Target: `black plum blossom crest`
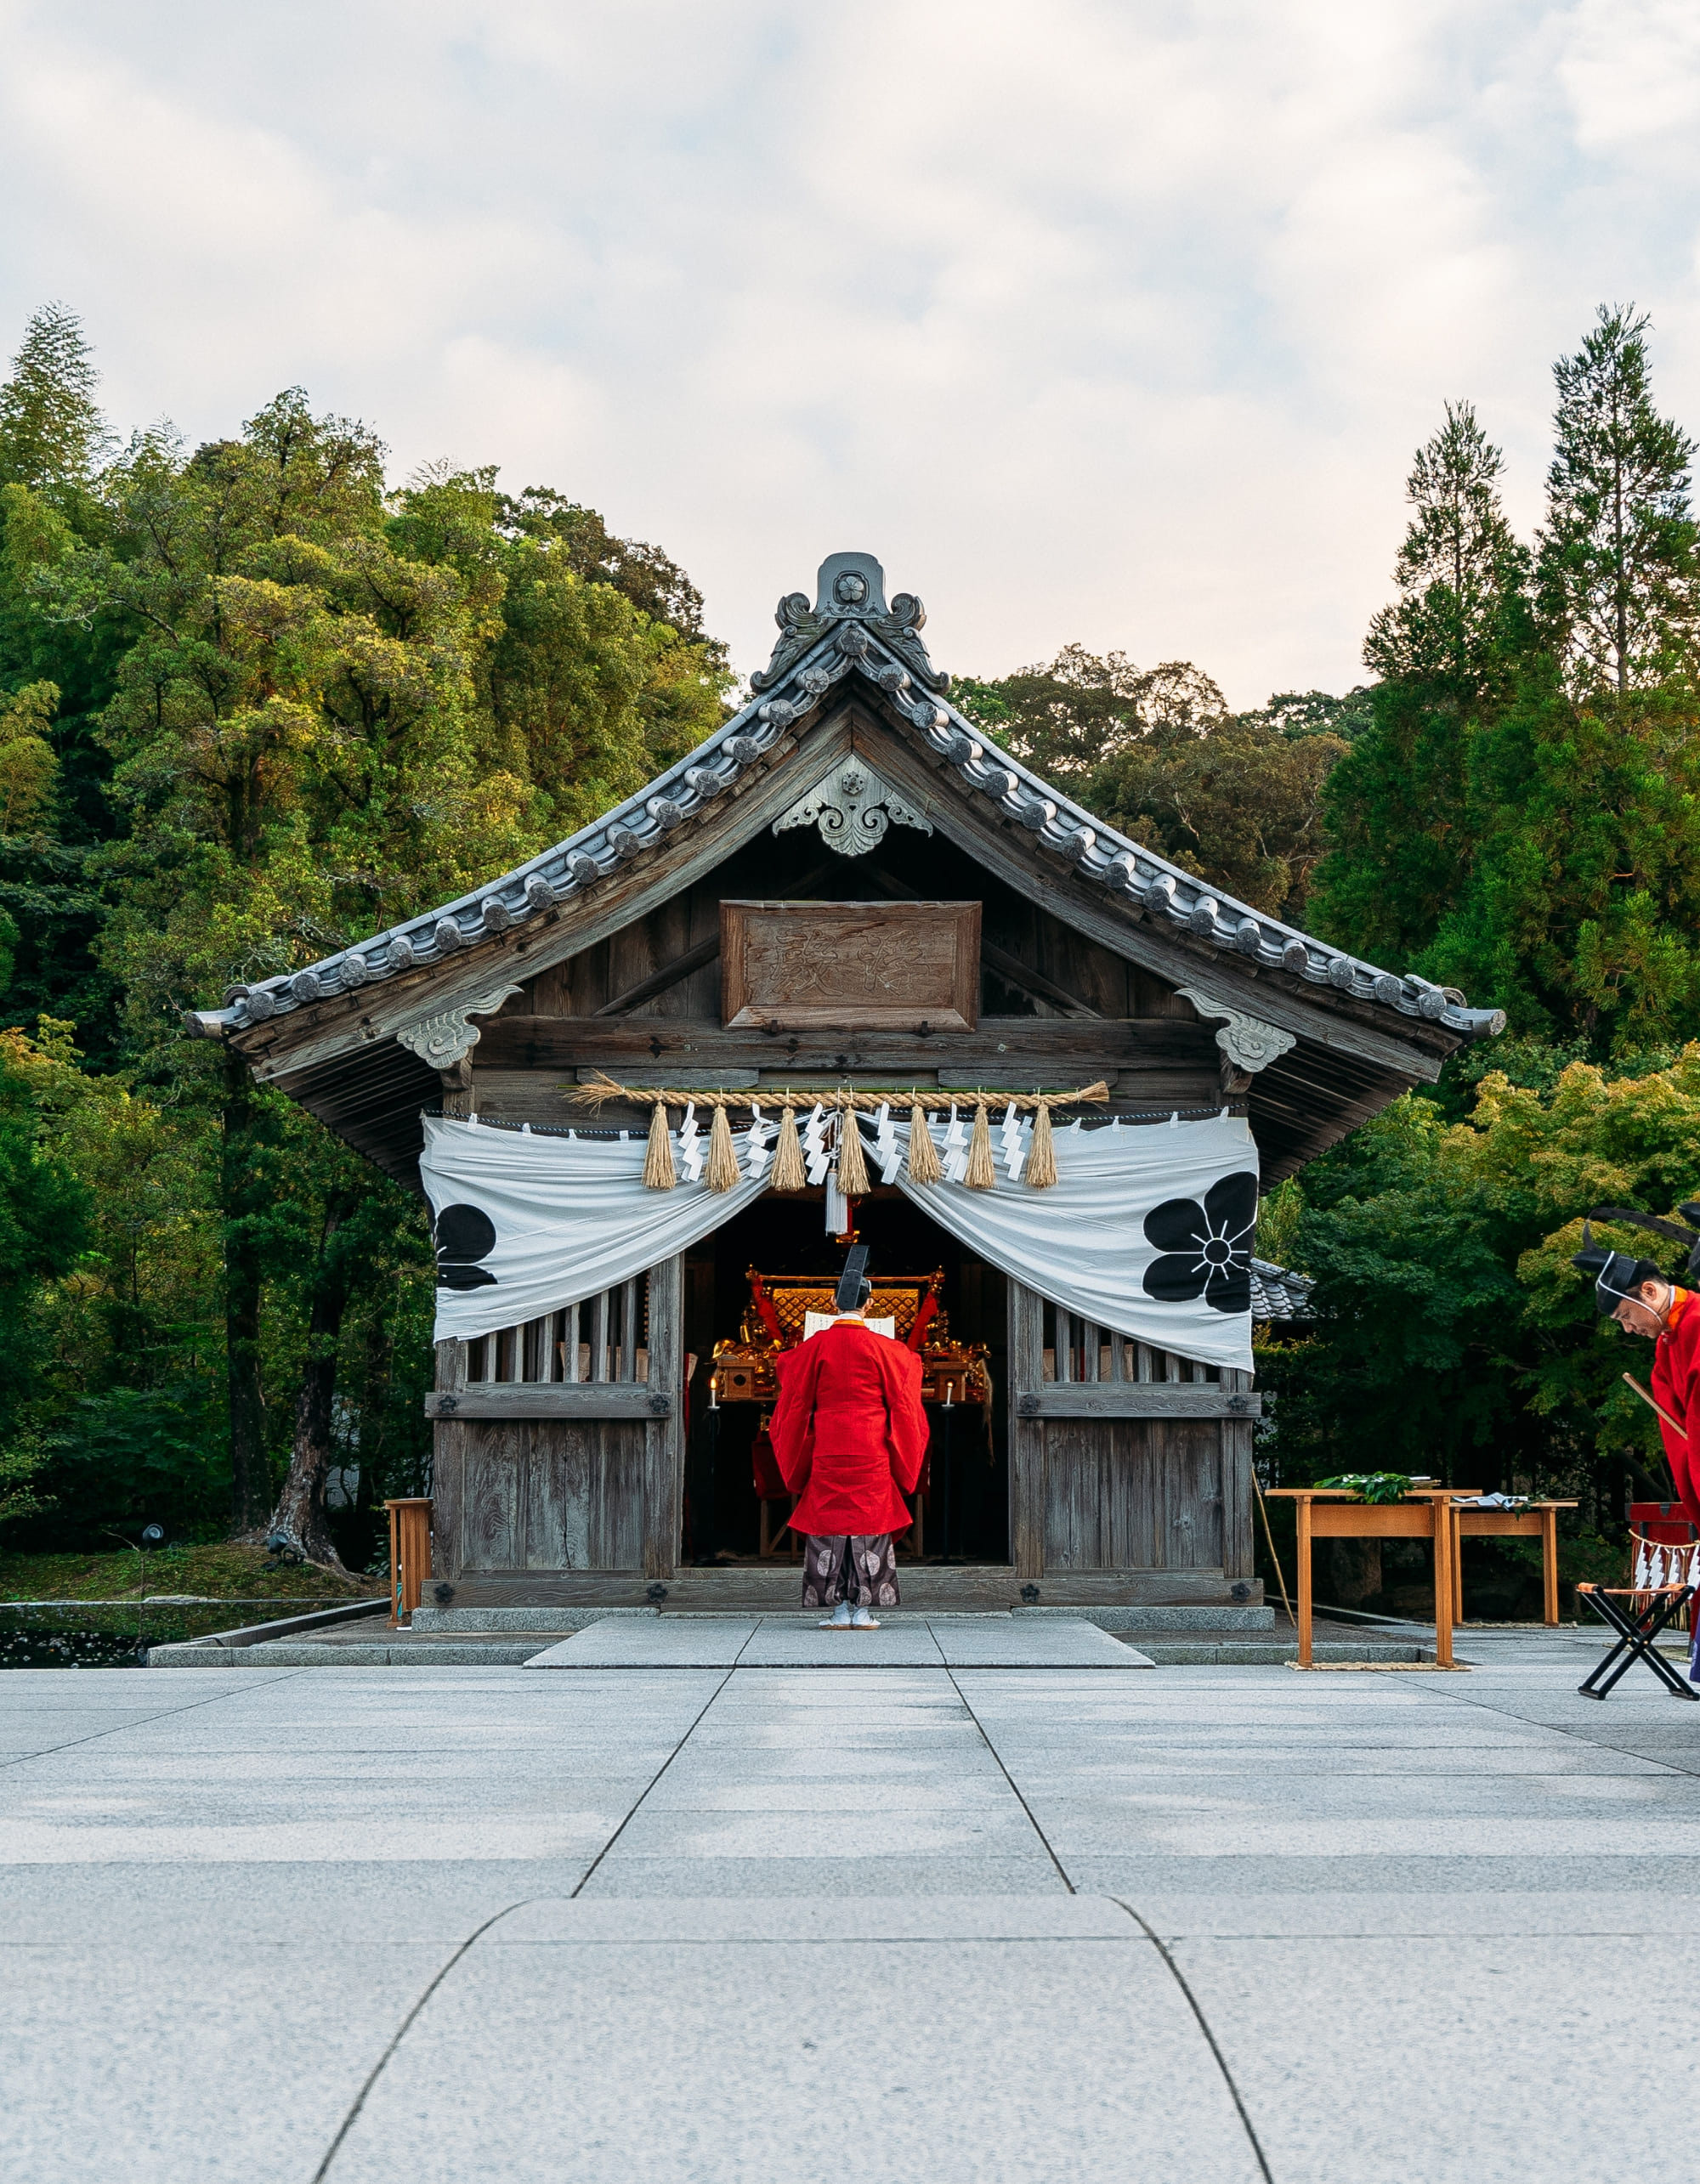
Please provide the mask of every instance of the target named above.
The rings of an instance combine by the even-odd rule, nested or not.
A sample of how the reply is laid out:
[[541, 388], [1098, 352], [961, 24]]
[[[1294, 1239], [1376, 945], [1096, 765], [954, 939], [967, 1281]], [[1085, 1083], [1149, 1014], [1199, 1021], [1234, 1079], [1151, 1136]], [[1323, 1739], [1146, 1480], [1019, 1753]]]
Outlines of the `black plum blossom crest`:
[[1245, 1314], [1250, 1311], [1250, 1263], [1259, 1202], [1256, 1174], [1240, 1171], [1221, 1179], [1207, 1191], [1202, 1202], [1181, 1197], [1162, 1202], [1145, 1216], [1144, 1235], [1160, 1253], [1146, 1270], [1142, 1285], [1148, 1294], [1162, 1302], [1186, 1303], [1202, 1298], [1212, 1308], [1226, 1314]]

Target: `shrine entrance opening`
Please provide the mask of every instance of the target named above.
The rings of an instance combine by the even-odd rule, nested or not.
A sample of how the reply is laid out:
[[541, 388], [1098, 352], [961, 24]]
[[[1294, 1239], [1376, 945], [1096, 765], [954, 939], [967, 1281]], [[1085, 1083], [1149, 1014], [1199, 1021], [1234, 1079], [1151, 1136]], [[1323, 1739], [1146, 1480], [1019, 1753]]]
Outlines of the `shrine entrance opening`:
[[[758, 1440], [771, 1408], [770, 1370], [714, 1369], [717, 1344], [731, 1344], [736, 1360], [746, 1331], [768, 1338], [749, 1270], [779, 1285], [774, 1293], [787, 1320], [807, 1301], [796, 1294], [796, 1277], [819, 1277], [830, 1295], [846, 1248], [825, 1231], [824, 1189], [784, 1196], [764, 1195], [683, 1255], [683, 1348], [696, 1361], [691, 1373], [680, 1559], [682, 1567], [789, 1566], [802, 1545], [785, 1525], [791, 1504]], [[877, 1187], [855, 1202], [854, 1231], [870, 1248], [876, 1315], [887, 1282], [919, 1299], [943, 1270], [923, 1355], [931, 1386], [932, 1441], [915, 1527], [898, 1540], [900, 1564], [1010, 1564], [1009, 1437], [1006, 1398], [1009, 1314], [1006, 1277], [932, 1220], [894, 1186]]]

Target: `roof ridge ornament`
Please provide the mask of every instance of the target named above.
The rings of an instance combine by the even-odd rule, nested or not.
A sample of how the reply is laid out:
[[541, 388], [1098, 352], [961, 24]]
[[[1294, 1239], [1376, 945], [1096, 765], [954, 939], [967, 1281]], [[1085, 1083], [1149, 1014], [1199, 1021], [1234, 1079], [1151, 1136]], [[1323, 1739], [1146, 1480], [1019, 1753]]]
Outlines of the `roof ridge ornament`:
[[920, 634], [926, 619], [921, 601], [915, 594], [898, 593], [887, 605], [882, 565], [872, 554], [848, 551], [829, 556], [820, 565], [814, 604], [800, 591], [780, 598], [774, 617], [781, 634], [766, 668], [751, 675], [751, 687], [758, 693], [774, 687], [807, 654], [835, 628], [847, 627], [870, 631], [928, 688], [942, 693], [950, 686], [949, 674], [932, 666]]

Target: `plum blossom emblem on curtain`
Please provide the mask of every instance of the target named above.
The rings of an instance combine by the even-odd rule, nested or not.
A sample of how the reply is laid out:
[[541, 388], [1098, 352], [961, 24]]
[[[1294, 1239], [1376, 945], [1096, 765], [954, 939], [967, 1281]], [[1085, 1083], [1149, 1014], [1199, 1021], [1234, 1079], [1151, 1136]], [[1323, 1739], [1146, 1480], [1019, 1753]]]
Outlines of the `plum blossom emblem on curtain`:
[[1142, 1287], [1159, 1302], [1188, 1303], [1202, 1298], [1208, 1306], [1225, 1314], [1245, 1314], [1250, 1310], [1250, 1265], [1258, 1205], [1257, 1177], [1251, 1172], [1235, 1172], [1220, 1179], [1201, 1201], [1180, 1197], [1159, 1203], [1144, 1218], [1144, 1236], [1160, 1254], [1144, 1272]]

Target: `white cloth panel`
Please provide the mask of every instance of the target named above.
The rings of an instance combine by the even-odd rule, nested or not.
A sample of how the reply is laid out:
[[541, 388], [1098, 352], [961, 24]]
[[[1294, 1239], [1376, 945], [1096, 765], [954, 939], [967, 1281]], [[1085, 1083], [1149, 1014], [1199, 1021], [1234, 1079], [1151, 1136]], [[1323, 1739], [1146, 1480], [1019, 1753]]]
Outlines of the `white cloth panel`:
[[[746, 1132], [734, 1134], [744, 1173], [732, 1191], [717, 1195], [684, 1177], [679, 1132], [673, 1138], [681, 1180], [671, 1191], [643, 1188], [644, 1141], [532, 1134], [462, 1120], [425, 1117], [421, 1176], [442, 1237], [494, 1235], [472, 1259], [463, 1241], [442, 1250], [435, 1338], [470, 1338], [557, 1310], [628, 1279], [698, 1241], [765, 1191], [767, 1164], [750, 1159]], [[1251, 1314], [1216, 1310], [1202, 1277], [1191, 1296], [1153, 1297], [1143, 1286], [1148, 1270], [1178, 1248], [1148, 1239], [1145, 1217], [1167, 1202], [1190, 1202], [1199, 1210], [1211, 1188], [1235, 1177], [1242, 1200], [1255, 1181], [1257, 1151], [1244, 1118], [1223, 1116], [1204, 1122], [1057, 1129], [1057, 1185], [1040, 1191], [1008, 1177], [1009, 1151], [1026, 1155], [1031, 1127], [1000, 1143], [996, 1188], [979, 1192], [953, 1180], [916, 1185], [902, 1168], [894, 1178], [906, 1195], [983, 1259], [1096, 1325], [1204, 1362], [1250, 1371]], [[1227, 1239], [1236, 1268], [1248, 1266], [1253, 1236], [1244, 1223]], [[906, 1157], [909, 1125], [884, 1121]], [[934, 1135], [944, 1156], [950, 1127], [941, 1116]], [[965, 1159], [966, 1121], [958, 1118], [957, 1161]], [[884, 1134], [869, 1117], [866, 1132]]]
[[[643, 1185], [645, 1136], [637, 1132], [627, 1140], [536, 1134], [460, 1120], [426, 1117], [420, 1175], [436, 1220], [451, 1206], [477, 1208], [495, 1228], [495, 1243], [476, 1265], [493, 1282], [465, 1288], [438, 1286], [435, 1339], [470, 1339], [569, 1305], [627, 1280], [687, 1248], [748, 1204], [766, 1188], [765, 1179], [744, 1176], [729, 1192], [712, 1194], [701, 1181], [680, 1180], [672, 1191], [650, 1191]], [[679, 1133], [674, 1132], [675, 1160], [679, 1161]], [[742, 1155], [745, 1133], [735, 1137]]]
[[[1161, 1253], [1144, 1236], [1144, 1216], [1170, 1199], [1203, 1202], [1210, 1187], [1229, 1175], [1258, 1172], [1257, 1150], [1244, 1117], [1224, 1115], [1204, 1121], [1159, 1124], [1113, 1123], [1091, 1130], [1056, 1126], [1057, 1185], [1040, 1191], [1008, 1181], [1002, 1157], [995, 1190], [978, 1191], [949, 1179], [949, 1126], [933, 1131], [948, 1175], [941, 1183], [916, 1185], [907, 1174], [908, 1123], [893, 1125], [906, 1158], [895, 1180], [904, 1193], [981, 1257], [1057, 1304], [1099, 1326], [1202, 1362], [1250, 1372], [1251, 1314], [1218, 1311], [1201, 1294], [1189, 1301], [1159, 1300], [1143, 1288], [1144, 1274]], [[1233, 1238], [1235, 1260], [1249, 1263], [1252, 1236]], [[1030, 1144], [1030, 1128], [1023, 1132], [1023, 1153]]]

